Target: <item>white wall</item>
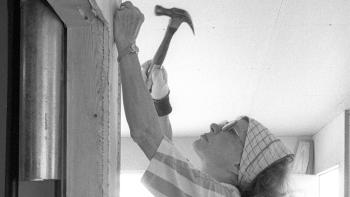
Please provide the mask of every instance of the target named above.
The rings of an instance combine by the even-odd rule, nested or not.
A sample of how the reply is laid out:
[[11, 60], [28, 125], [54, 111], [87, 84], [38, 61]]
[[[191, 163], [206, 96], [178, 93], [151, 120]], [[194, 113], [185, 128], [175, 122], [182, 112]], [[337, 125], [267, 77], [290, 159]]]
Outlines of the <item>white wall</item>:
[[148, 160], [146, 156], [144, 155], [142, 151], [134, 141], [129, 137], [122, 137], [121, 140], [121, 171], [128, 170], [144, 170], [148, 164]]
[[315, 148], [315, 173], [319, 173], [327, 169], [336, 165], [339, 165], [340, 171], [340, 178], [339, 182], [341, 186], [340, 191], [340, 196], [343, 196], [344, 170], [344, 140], [345, 134], [344, 121], [345, 117], [344, 111], [326, 125], [317, 133], [313, 136]]
[[319, 197], [318, 188], [318, 176], [314, 175], [298, 174], [292, 174], [290, 175], [289, 186], [289, 193], [288, 197]]
[[[121, 171], [145, 170], [147, 168], [149, 161], [135, 142], [129, 137], [121, 137]], [[197, 137], [174, 137], [173, 141], [181, 152], [189, 159], [195, 167], [200, 168], [200, 161], [198, 157], [192, 147], [192, 142], [199, 138]], [[298, 137], [294, 136], [283, 136], [279, 137], [286, 145], [291, 151], [295, 152], [296, 146], [299, 138], [305, 139], [309, 139], [311, 137], [305, 136]]]

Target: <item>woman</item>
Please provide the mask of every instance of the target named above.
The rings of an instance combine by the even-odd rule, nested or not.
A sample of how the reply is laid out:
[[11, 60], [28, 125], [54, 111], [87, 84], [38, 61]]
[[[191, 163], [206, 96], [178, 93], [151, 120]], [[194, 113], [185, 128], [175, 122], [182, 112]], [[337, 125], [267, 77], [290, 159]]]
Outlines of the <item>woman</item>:
[[114, 34], [119, 54], [118, 58], [121, 76], [125, 114], [129, 125], [131, 136], [150, 160], [150, 164], [142, 178], [143, 182], [155, 196], [231, 196], [235, 197], [244, 196], [279, 196], [283, 195], [282, 187], [286, 177], [288, 166], [294, 155], [284, 146], [282, 142], [270, 133], [265, 127], [255, 120], [246, 116], [230, 122], [226, 121], [220, 124], [211, 124], [209, 132], [202, 135], [192, 144], [202, 163], [202, 170], [197, 170], [191, 164], [177, 149], [172, 142], [172, 131], [168, 116], [171, 111], [169, 99], [169, 89], [167, 85], [167, 77], [164, 69], [154, 69], [151, 60], [142, 66], [142, 72], [140, 72], [140, 64], [138, 59], [135, 41], [144, 18], [143, 14], [130, 2], [124, 2], [116, 12], [114, 20]]

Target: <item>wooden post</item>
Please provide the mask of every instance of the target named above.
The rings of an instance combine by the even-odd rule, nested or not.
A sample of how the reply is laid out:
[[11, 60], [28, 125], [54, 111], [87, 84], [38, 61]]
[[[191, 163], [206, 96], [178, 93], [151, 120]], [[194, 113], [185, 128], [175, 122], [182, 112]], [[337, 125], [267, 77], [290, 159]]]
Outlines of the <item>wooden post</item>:
[[63, 166], [65, 173], [63, 179], [63, 194], [68, 197], [96, 197], [119, 196], [120, 143], [120, 85], [118, 75], [118, 67], [116, 59], [117, 52], [114, 44], [113, 33], [113, 14], [120, 1], [108, 0], [47, 0], [66, 26], [67, 59], [66, 94], [66, 142], [65, 157], [66, 162]]

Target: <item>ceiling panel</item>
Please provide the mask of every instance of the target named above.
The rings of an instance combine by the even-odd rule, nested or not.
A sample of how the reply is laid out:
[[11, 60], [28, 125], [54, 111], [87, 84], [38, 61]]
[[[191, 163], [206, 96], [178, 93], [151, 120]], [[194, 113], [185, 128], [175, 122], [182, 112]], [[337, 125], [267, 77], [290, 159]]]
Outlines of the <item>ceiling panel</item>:
[[348, 25], [350, 21], [350, 16], [349, 12], [350, 4], [348, 1], [344, 0], [285, 0], [283, 3], [283, 10], [280, 19], [280, 26], [294, 26], [317, 25]]
[[[156, 17], [153, 13], [154, 5], [159, 4], [165, 7], [179, 7], [188, 10], [192, 16], [195, 25], [196, 35], [192, 35], [189, 27], [185, 25], [181, 26], [173, 39], [164, 64], [168, 72], [171, 102], [173, 106], [173, 112], [170, 116], [175, 136], [196, 135], [202, 132], [207, 132], [210, 123], [225, 120], [231, 120], [242, 114], [252, 116], [280, 135], [304, 135], [314, 133], [345, 108], [350, 107], [350, 68], [349, 64], [350, 38], [350, 9], [348, 1], [331, 0], [305, 1], [270, 0], [238, 1], [227, 0], [217, 1], [188, 1], [183, 0], [173, 1], [144, 1], [138, 0], [132, 2], [139, 7], [145, 15], [146, 19], [141, 29], [137, 43], [140, 49], [139, 57], [142, 62], [152, 58], [163, 37], [168, 21], [168, 17]], [[128, 128], [124, 117], [122, 117], [122, 135], [128, 135]]]

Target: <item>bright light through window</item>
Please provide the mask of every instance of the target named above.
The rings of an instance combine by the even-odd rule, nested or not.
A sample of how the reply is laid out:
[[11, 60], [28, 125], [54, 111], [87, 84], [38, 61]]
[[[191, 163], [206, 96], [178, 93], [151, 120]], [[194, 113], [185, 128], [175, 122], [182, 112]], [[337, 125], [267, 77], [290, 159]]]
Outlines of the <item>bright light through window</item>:
[[130, 172], [121, 172], [120, 181], [120, 196], [123, 197], [143, 196], [144, 197], [153, 197], [153, 196], [144, 186], [141, 182], [141, 178], [143, 173], [142, 171], [134, 171]]
[[339, 187], [340, 189], [339, 180], [339, 168], [340, 167], [336, 166], [319, 174], [319, 196], [322, 197], [331, 197], [329, 196], [339, 197]]

